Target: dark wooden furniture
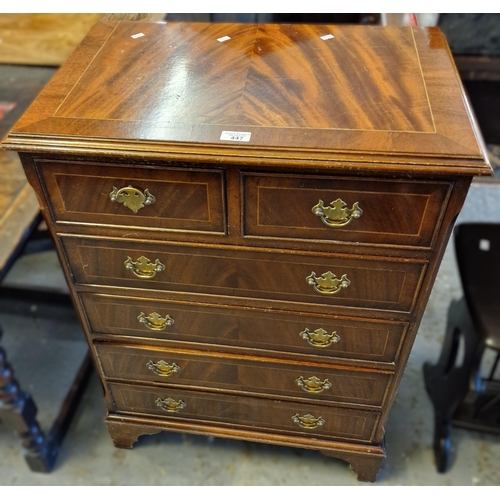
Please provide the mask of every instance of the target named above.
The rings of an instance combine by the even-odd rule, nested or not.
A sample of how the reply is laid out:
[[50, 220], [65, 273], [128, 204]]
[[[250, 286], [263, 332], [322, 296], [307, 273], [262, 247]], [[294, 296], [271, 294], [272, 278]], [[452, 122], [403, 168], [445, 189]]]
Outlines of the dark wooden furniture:
[[[500, 278], [500, 224], [474, 224], [458, 225], [455, 232], [455, 245], [458, 264], [465, 297], [451, 303], [448, 314], [448, 321], [442, 353], [436, 365], [425, 364], [424, 369], [426, 388], [434, 406], [435, 418], [434, 448], [438, 472], [446, 472], [451, 464], [450, 455], [451, 443], [450, 436], [452, 425], [482, 431], [500, 433], [500, 380], [496, 373], [500, 357], [500, 293], [498, 285]], [[483, 358], [487, 350], [493, 351], [495, 356], [486, 378], [481, 373]]]
[[[92, 370], [92, 358], [87, 355], [71, 385], [55, 420], [47, 434], [42, 429], [37, 420], [37, 407], [31, 395], [22, 389], [14, 376], [14, 369], [7, 359], [7, 355], [4, 349], [0, 346], [0, 422], [18, 434], [24, 451], [24, 457], [28, 465], [33, 472], [49, 473], [53, 470], [64, 438], [80, 401]], [[3, 333], [0, 328], [0, 340]]]
[[129, 448], [140, 435], [170, 430], [315, 449], [349, 462], [361, 480], [374, 481], [384, 455], [385, 425], [453, 223], [463, 204], [472, 176], [491, 174], [445, 40], [437, 29], [336, 26], [103, 22], [96, 26], [9, 135], [4, 147], [18, 151], [53, 234], [103, 381], [109, 413], [105, 421], [116, 446]]
[[[25, 459], [32, 472], [51, 472], [55, 464], [60, 448], [83, 393], [92, 370], [92, 361], [88, 352], [70, 386], [69, 390], [54, 422], [46, 435], [36, 419], [37, 408], [32, 396], [21, 388], [14, 375], [14, 369], [7, 358], [7, 353], [0, 343], [0, 423], [17, 433], [23, 446]], [[67, 294], [49, 293], [43, 290], [7, 287], [1, 286], [3, 280], [18, 258], [28, 254], [53, 248], [53, 242], [47, 231], [38, 229], [42, 219], [37, 204], [33, 206], [30, 202], [32, 195], [36, 204], [36, 198], [26, 180], [18, 185], [14, 181], [21, 180], [5, 175], [15, 167], [15, 162], [9, 161], [0, 151], [0, 175], [4, 174], [3, 188], [8, 188], [0, 199], [5, 205], [4, 211], [1, 215], [0, 238], [0, 256], [2, 261], [0, 266], [0, 301], [6, 300], [27, 301], [31, 304], [47, 302], [73, 308], [73, 303]], [[3, 332], [0, 324], [0, 342]], [[32, 208], [37, 208], [34, 214]]]
[[[45, 290], [8, 287], [3, 286], [2, 282], [18, 258], [24, 255], [53, 248], [53, 243], [48, 231], [39, 228], [42, 219], [36, 195], [28, 183], [18, 156], [12, 151], [0, 151], [0, 305], [5, 304], [6, 300], [18, 302], [30, 301], [30, 305], [47, 302], [73, 308], [71, 300], [67, 294], [49, 293]], [[0, 344], [0, 424], [18, 433], [24, 450], [24, 455], [30, 469], [36, 472], [49, 472], [53, 469], [63, 440], [84, 389], [92, 368], [91, 359], [88, 355], [72, 383], [68, 393], [51, 428], [46, 434], [41, 428], [36, 418], [37, 408], [31, 395], [21, 388], [14, 375], [14, 369], [8, 359], [6, 351]], [[0, 137], [3, 137], [22, 114], [54, 73], [53, 69], [17, 67], [2, 65], [0, 69], [0, 101], [11, 103], [12, 110], [0, 117]], [[2, 329], [0, 324], [0, 342], [2, 339]]]

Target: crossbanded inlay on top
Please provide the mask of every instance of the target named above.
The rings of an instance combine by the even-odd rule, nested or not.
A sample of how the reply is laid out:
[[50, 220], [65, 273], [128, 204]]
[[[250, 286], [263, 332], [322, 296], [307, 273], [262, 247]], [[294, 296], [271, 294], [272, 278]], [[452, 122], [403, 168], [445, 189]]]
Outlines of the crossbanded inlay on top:
[[[130, 35], [135, 28], [127, 23], [119, 24], [53, 116], [57, 117], [99, 120], [147, 121], [166, 124], [194, 124], [225, 125], [239, 129], [246, 126], [322, 129], [338, 129], [435, 133], [435, 127], [412, 31], [372, 27], [342, 26], [333, 39], [321, 40], [325, 26], [193, 24], [173, 23], [149, 25], [144, 37], [132, 39]], [[226, 34], [231, 40], [221, 43], [216, 39]], [[110, 65], [109, 59], [120, 63]]]

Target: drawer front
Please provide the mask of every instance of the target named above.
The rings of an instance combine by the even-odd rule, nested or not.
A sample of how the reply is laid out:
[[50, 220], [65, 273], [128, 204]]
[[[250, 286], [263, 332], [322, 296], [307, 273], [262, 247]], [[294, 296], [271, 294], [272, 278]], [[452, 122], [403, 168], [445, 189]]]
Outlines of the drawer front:
[[321, 356], [325, 358], [345, 358], [393, 363], [406, 328], [406, 323], [394, 323], [378, 321], [359, 321], [326, 316], [291, 313], [260, 311], [244, 308], [234, 308], [168, 301], [144, 300], [94, 294], [79, 294], [81, 298], [92, 332], [179, 341], [190, 343], [218, 345]]
[[[259, 398], [218, 394], [210, 394], [193, 391], [168, 388], [157, 388], [133, 386], [121, 384], [109, 383], [108, 386], [115, 403], [117, 412], [142, 414], [166, 417], [170, 419], [203, 421], [229, 425], [264, 429], [272, 431], [284, 431], [295, 434], [324, 438], [338, 438], [346, 440], [369, 442], [379, 416], [377, 412], [326, 407], [313, 404], [291, 403]], [[303, 428], [306, 424], [310, 428]]]
[[[430, 248], [437, 223], [445, 207], [444, 203], [452, 184], [441, 182], [385, 181], [370, 179], [353, 179], [325, 177], [243, 174], [244, 196], [244, 229], [246, 235], [270, 237], [305, 239], [320, 241], [340, 241], [379, 244], [407, 245]], [[322, 200], [324, 208], [319, 205]]]
[[95, 225], [130, 227], [136, 229], [163, 230], [177, 230], [226, 233], [223, 172], [213, 169], [149, 168], [143, 165], [135, 167], [118, 167], [112, 164], [64, 163], [38, 160], [37, 165], [44, 184], [50, 195], [52, 213], [54, 220], [60, 223], [75, 223]]
[[153, 382], [175, 386], [187, 386], [192, 388], [225, 390], [249, 394], [261, 394], [367, 405], [380, 407], [391, 375], [377, 372], [345, 370], [331, 368], [304, 366], [299, 368], [296, 362], [272, 362], [257, 358], [210, 354], [172, 349], [151, 348], [127, 345], [98, 344], [96, 346], [105, 377], [124, 380]]
[[141, 288], [278, 300], [289, 302], [362, 307], [401, 311], [410, 311], [416, 298], [426, 264], [421, 261], [334, 256], [302, 255], [290, 252], [231, 250], [223, 248], [187, 246], [165, 244], [139, 244], [129, 241], [89, 239], [68, 236], [62, 238], [76, 283]]

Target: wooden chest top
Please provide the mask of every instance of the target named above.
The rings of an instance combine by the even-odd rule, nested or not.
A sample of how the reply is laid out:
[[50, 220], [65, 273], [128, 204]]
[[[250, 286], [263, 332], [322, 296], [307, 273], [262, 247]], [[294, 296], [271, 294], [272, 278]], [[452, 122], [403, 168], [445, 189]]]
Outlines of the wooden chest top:
[[425, 171], [433, 164], [440, 173], [490, 174], [447, 43], [438, 29], [353, 26], [103, 22], [96, 25], [9, 135], [5, 146], [21, 151], [69, 149], [73, 152], [107, 152], [120, 151], [256, 158], [273, 160], [329, 163], [333, 161], [374, 162], [413, 165], [415, 171]]

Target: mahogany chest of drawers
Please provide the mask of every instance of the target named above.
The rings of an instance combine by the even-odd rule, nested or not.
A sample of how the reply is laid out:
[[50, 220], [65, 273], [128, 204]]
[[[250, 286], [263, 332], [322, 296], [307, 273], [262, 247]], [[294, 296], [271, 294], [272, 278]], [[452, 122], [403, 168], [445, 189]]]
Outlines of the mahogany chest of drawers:
[[384, 428], [448, 239], [473, 175], [488, 175], [490, 170], [446, 43], [438, 29], [335, 26], [103, 22], [95, 26], [9, 135], [3, 147], [19, 151], [26, 173], [50, 228], [105, 389], [108, 412], [106, 422], [116, 447], [130, 447], [140, 435], [169, 430], [315, 449], [349, 462], [361, 480], [374, 480], [384, 455]]

